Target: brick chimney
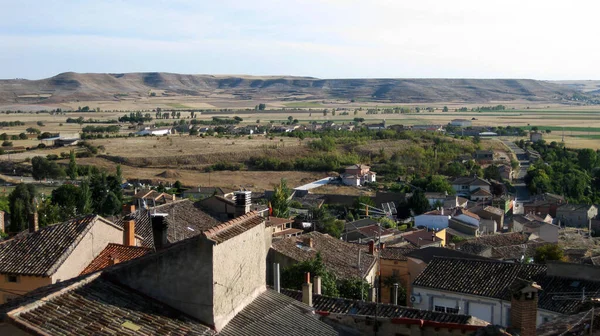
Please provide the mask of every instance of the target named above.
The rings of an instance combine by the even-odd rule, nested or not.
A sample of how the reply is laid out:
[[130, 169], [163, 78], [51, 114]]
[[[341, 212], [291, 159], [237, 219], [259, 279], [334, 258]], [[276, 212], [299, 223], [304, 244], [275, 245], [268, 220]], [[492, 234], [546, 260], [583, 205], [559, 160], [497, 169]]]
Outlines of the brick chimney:
[[135, 212], [136, 209], [135, 205], [129, 204], [124, 204], [122, 208], [122, 215], [125, 216]]
[[166, 220], [167, 214], [153, 214], [151, 217], [151, 221], [153, 233], [153, 238], [154, 242], [155, 250], [160, 250], [168, 244], [167, 234], [168, 224]]
[[0, 231], [5, 232], [5, 213], [4, 211], [0, 211]]
[[375, 253], [375, 246], [374, 241], [370, 241], [368, 242], [369, 254], [374, 255]]
[[135, 239], [135, 221], [133, 220], [129, 220], [124, 223], [124, 234], [123, 245], [128, 246], [136, 246]]
[[35, 232], [39, 230], [39, 224], [38, 215], [37, 211], [32, 214], [29, 215], [29, 232], [31, 233]]
[[543, 289], [538, 284], [532, 281], [517, 279], [510, 285], [511, 297], [511, 328], [518, 332], [520, 336], [536, 336], [538, 300], [538, 292]]
[[305, 275], [304, 283], [302, 285], [302, 302], [307, 305], [312, 306], [312, 286], [310, 282], [310, 274], [308, 271]]
[[303, 239], [303, 243], [306, 247], [313, 248], [314, 246], [314, 241], [312, 237], [304, 237]]

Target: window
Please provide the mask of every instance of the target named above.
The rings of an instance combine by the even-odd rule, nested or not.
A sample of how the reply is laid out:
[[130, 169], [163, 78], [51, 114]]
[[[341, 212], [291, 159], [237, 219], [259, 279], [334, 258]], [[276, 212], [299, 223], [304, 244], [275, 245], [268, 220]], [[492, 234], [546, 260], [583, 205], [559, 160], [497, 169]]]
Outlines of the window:
[[17, 283], [18, 281], [18, 276], [14, 275], [7, 275], [6, 277], [6, 281], [10, 283]]
[[447, 313], [456, 314], [460, 313], [458, 308], [453, 308], [447, 307], [446, 310]]
[[441, 306], [434, 306], [434, 311], [439, 312], [445, 312], [445, 307]]
[[392, 276], [395, 277], [399, 277], [400, 274], [398, 269], [393, 269], [392, 272]]
[[455, 314], [458, 314], [459, 312], [459, 308], [457, 307], [453, 308], [449, 307], [439, 306], [435, 305], [437, 306], [434, 306], [434, 311], [439, 312]]
[[511, 325], [511, 308], [509, 307], [507, 308], [506, 309], [506, 325], [509, 326]]

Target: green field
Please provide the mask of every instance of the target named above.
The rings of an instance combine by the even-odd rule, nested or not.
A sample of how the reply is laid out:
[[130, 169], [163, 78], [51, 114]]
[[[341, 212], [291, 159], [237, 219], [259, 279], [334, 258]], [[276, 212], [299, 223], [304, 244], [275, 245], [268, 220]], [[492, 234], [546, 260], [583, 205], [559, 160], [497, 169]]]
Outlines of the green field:
[[572, 137], [574, 137], [586, 139], [592, 139], [596, 140], [600, 139], [600, 134], [594, 134], [592, 135], [588, 134], [581, 134], [577, 135], [572, 135]]
[[562, 131], [585, 132], [600, 132], [600, 127], [572, 127], [550, 126], [537, 126], [533, 125], [535, 126], [523, 126], [522, 128], [526, 130], [530, 130], [532, 127], [536, 127], [541, 131], [547, 130], [556, 131]]

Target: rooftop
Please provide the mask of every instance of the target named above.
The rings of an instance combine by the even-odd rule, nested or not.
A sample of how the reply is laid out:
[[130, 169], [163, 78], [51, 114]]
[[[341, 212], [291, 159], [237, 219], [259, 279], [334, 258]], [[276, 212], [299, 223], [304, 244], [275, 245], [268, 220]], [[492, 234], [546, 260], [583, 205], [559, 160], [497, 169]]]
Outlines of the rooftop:
[[[340, 298], [336, 298], [313, 294], [313, 307], [320, 312], [327, 312], [337, 314], [371, 316], [375, 316], [376, 304], [377, 306], [377, 316], [384, 318], [405, 318], [430, 321], [445, 323], [453, 323], [465, 325], [486, 325], [489, 323], [467, 315], [444, 313], [430, 311], [389, 304], [377, 304], [373, 302], [362, 301]], [[302, 292], [296, 290], [282, 289], [281, 293], [300, 301], [302, 300]]]
[[568, 203], [570, 204], [563, 204], [558, 206], [557, 211], [579, 211], [583, 210], [587, 211], [592, 207], [594, 207], [594, 205], [582, 204], [572, 204]]
[[[357, 231], [361, 233], [365, 238], [373, 238], [378, 236], [379, 234], [380, 226], [378, 225], [369, 225], [371, 226], [366, 226], [358, 228]], [[381, 236], [387, 236], [392, 235], [400, 231], [397, 230], [392, 228], [381, 228]]]
[[258, 213], [253, 211], [226, 222], [213, 227], [203, 232], [206, 237], [218, 244], [226, 241], [252, 228], [265, 222], [265, 218], [261, 217]]
[[415, 231], [409, 234], [401, 236], [407, 241], [416, 247], [420, 247], [440, 242], [441, 240], [440, 238], [435, 236], [435, 232], [433, 231], [419, 230], [421, 231]]
[[[311, 232], [306, 234], [277, 241], [272, 243], [272, 249], [290, 258], [299, 262], [314, 259], [319, 252], [326, 267], [339, 278], [344, 279], [357, 277], [359, 274], [364, 278], [375, 264], [375, 257], [368, 253], [368, 247], [363, 245], [348, 243], [319, 232]], [[313, 238], [313, 246], [311, 249], [303, 243], [305, 238]], [[360, 259], [361, 263], [361, 267], [360, 274], [357, 267], [359, 251], [362, 251]]]
[[472, 193], [471, 195], [474, 196], [492, 196], [492, 194], [488, 191], [486, 189], [480, 188], [479, 189]]
[[9, 274], [16, 274], [40, 276], [52, 276], [73, 251], [88, 231], [92, 228], [95, 223], [100, 221], [110, 225], [115, 225], [100, 216], [92, 215], [88, 215], [57, 224], [40, 229], [32, 233], [27, 232], [19, 235], [12, 239], [7, 240], [0, 243], [0, 273]]
[[387, 247], [387, 246], [380, 251], [380, 255], [382, 259], [395, 260], [407, 260], [407, 255], [416, 250], [419, 250], [414, 247], [409, 245], [410, 246], [400, 247]]
[[119, 244], [109, 243], [103, 251], [82, 271], [80, 275], [84, 275], [98, 271], [112, 265], [115, 261], [122, 262], [137, 258], [153, 251], [152, 249], [148, 248], [132, 246], [127, 246]]
[[470, 217], [474, 219], [479, 220], [481, 219], [478, 215], [468, 210], [464, 209], [457, 209], [455, 213], [455, 216], [464, 215]]
[[450, 183], [453, 185], [492, 185], [487, 181], [478, 177], [459, 177]]
[[435, 257], [443, 257], [460, 258], [471, 259], [488, 260], [488, 258], [470, 254], [456, 250], [440, 247], [435, 247], [427, 247], [420, 249], [415, 249], [407, 253], [405, 257], [415, 258], [423, 261], [427, 263], [431, 262]]
[[269, 216], [269, 217], [266, 218], [266, 227], [279, 226], [284, 225], [289, 223], [293, 223], [293, 221], [292, 219]]

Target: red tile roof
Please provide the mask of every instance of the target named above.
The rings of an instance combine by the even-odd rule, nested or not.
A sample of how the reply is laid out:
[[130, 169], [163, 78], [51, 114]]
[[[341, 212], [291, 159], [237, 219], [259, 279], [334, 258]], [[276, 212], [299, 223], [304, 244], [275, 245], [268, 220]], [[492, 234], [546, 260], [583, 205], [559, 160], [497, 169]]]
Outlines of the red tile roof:
[[434, 240], [435, 231], [428, 231], [422, 230], [420, 231], [416, 231], [410, 234], [402, 236], [404, 239], [413, 245], [419, 247], [436, 243], [438, 243], [442, 240], [437, 236]]
[[266, 223], [265, 226], [267, 227], [278, 226], [290, 223], [294, 222], [293, 221], [292, 219], [282, 218], [270, 216], [266, 219]]
[[140, 257], [152, 251], [152, 249], [148, 248], [132, 246], [127, 246], [119, 244], [109, 243], [105, 249], [82, 271], [80, 275], [83, 275], [95, 272], [110, 266], [112, 260], [118, 260], [119, 263]]

